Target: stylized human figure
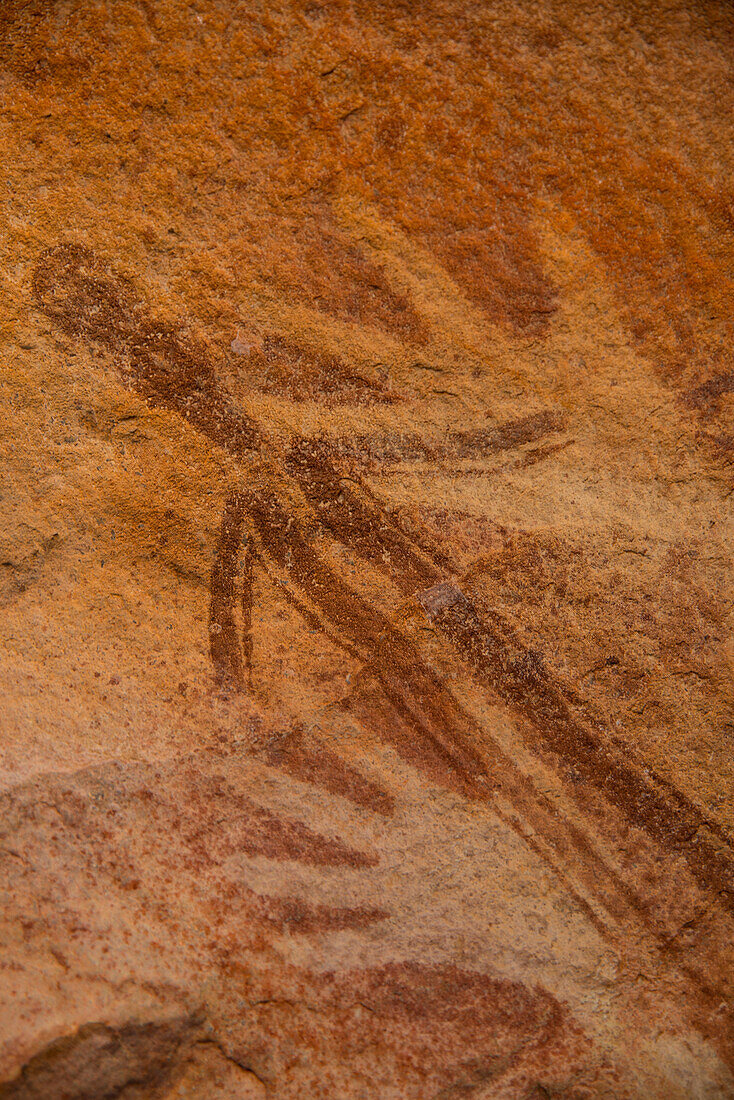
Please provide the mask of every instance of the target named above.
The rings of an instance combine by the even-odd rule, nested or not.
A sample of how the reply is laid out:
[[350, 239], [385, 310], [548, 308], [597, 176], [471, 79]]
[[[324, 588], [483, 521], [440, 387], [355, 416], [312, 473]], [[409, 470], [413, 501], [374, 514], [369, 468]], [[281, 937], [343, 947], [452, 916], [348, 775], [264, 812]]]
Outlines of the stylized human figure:
[[[725, 835], [677, 790], [630, 760], [627, 751], [580, 709], [579, 702], [555, 683], [536, 654], [523, 648], [499, 616], [480, 615], [459, 585], [446, 560], [420, 546], [405, 534], [364, 486], [347, 480], [327, 442], [295, 437], [283, 452], [270, 443], [265, 425], [252, 423], [218, 380], [206, 357], [171, 328], [152, 319], [130, 287], [83, 247], [65, 244], [47, 251], [40, 259], [32, 283], [38, 306], [68, 334], [89, 338], [116, 355], [123, 380], [152, 406], [173, 411], [237, 461], [259, 456], [263, 487], [238, 489], [226, 503], [212, 578], [211, 655], [220, 685], [246, 688], [252, 661], [250, 622], [253, 566], [259, 562], [304, 616], [371, 672], [392, 717], [376, 712], [372, 730], [433, 779], [472, 800], [488, 801], [557, 871], [568, 874], [594, 902], [594, 911], [577, 895], [595, 924], [652, 929], [645, 902], [632, 884], [602, 860], [585, 830], [560, 814], [492, 737], [478, 726], [411, 641], [377, 605], [350, 588], [318, 550], [313, 530], [347, 548], [371, 567], [384, 573], [403, 595], [417, 598], [437, 629], [484, 684], [501, 697], [532, 730], [532, 741], [565, 779], [571, 770], [645, 836], [652, 851], [678, 846], [700, 888], [715, 892], [729, 911], [734, 913], [734, 884]], [[548, 416], [528, 419], [518, 429], [525, 439], [541, 437], [559, 426]], [[582, 813], [598, 813], [569, 782], [568, 789]], [[463, 435], [465, 445], [488, 446], [487, 434]], [[236, 563], [243, 544], [247, 547], [245, 570], [238, 580]], [[244, 640], [238, 635], [236, 602], [243, 602]], [[675, 957], [678, 947], [665, 943], [666, 955]], [[660, 875], [668, 874], [669, 863], [660, 859]]]

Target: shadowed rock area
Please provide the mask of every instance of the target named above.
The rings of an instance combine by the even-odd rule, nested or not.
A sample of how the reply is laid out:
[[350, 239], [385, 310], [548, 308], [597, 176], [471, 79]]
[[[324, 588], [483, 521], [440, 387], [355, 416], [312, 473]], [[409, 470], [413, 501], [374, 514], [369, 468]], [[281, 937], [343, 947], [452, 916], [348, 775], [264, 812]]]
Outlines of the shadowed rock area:
[[734, 12], [728, 0], [537, 0], [331, 0], [6, 0], [0, 7], [0, 432], [0, 1100], [729, 1100], [734, 1097], [734, 684], [732, 528], [734, 415]]

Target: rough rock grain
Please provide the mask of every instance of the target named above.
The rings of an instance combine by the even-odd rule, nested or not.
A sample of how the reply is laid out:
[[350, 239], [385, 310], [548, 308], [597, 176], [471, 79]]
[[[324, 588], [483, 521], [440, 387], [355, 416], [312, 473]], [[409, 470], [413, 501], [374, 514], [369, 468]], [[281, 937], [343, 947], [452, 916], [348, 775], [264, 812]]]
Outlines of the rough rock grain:
[[734, 436], [734, 13], [728, 0], [422, 0], [5, 0], [0, 9], [0, 421], [3, 439], [0, 494], [0, 1099], [5, 1100], [392, 1100], [677, 1100], [734, 1098], [734, 671], [731, 501]]

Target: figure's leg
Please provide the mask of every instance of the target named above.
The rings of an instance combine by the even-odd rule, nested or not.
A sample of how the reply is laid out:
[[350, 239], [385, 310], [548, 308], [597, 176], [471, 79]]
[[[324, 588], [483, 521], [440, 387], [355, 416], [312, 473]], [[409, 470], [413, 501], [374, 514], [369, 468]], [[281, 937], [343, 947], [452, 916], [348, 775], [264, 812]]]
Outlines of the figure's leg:
[[[244, 494], [237, 492], [228, 499], [223, 513], [216, 556], [211, 575], [209, 627], [210, 653], [218, 686], [236, 689], [252, 689], [252, 644], [251, 627], [252, 605], [252, 548], [251, 541], [244, 530], [246, 515], [246, 502]], [[242, 642], [238, 628], [236, 610], [238, 602], [241, 606], [242, 624]]]

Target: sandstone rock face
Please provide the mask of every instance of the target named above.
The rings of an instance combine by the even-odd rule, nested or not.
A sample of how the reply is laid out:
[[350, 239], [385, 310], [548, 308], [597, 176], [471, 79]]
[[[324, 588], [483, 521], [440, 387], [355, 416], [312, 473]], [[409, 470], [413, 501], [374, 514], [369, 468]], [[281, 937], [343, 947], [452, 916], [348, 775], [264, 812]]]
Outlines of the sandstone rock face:
[[317, 1100], [544, 1100], [734, 1098], [734, 721], [731, 528], [734, 374], [734, 13], [726, 0], [485, 0], [5, 0], [0, 11], [0, 413], [3, 435], [0, 540], [0, 894], [0, 1099], [5, 1100]]

